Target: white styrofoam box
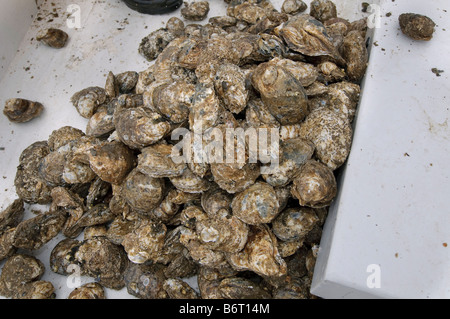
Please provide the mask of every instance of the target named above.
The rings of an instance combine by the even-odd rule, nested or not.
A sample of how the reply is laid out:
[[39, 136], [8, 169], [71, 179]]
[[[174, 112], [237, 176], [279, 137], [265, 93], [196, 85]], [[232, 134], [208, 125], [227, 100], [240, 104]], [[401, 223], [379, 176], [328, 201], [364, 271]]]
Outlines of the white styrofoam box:
[[[450, 193], [450, 131], [448, 125], [450, 83], [448, 77], [450, 70], [448, 33], [450, 29], [450, 3], [444, 0], [424, 1], [419, 0], [397, 1], [386, 0], [381, 2], [382, 16], [380, 28], [374, 30], [374, 40], [355, 127], [355, 133], [351, 153], [340, 178], [339, 196], [333, 204], [324, 231], [315, 270], [312, 292], [324, 298], [360, 298], [371, 297], [394, 298], [450, 298], [450, 292], [450, 239], [450, 208], [448, 200]], [[428, 15], [437, 24], [434, 38], [429, 42], [414, 41], [403, 35], [398, 25], [398, 15], [409, 12]], [[433, 67], [445, 71], [439, 77], [432, 72]]]
[[[333, 205], [325, 227], [314, 275], [312, 292], [324, 298], [369, 297], [449, 296], [449, 254], [442, 244], [448, 241], [449, 223], [444, 193], [449, 193], [447, 176], [448, 164], [446, 160], [448, 128], [446, 120], [448, 112], [444, 96], [448, 90], [447, 72], [437, 78], [431, 71], [432, 66], [450, 72], [447, 62], [436, 54], [443, 51], [448, 57], [448, 45], [444, 40], [446, 33], [446, 1], [404, 1], [378, 0], [371, 3], [381, 4], [381, 28], [372, 30], [371, 38], [379, 45], [372, 47], [370, 64], [365, 82], [356, 128], [354, 146], [340, 181], [339, 196]], [[0, 209], [5, 208], [17, 198], [14, 187], [14, 178], [20, 153], [33, 142], [46, 139], [53, 130], [68, 125], [84, 130], [88, 121], [80, 116], [70, 102], [70, 97], [76, 92], [88, 86], [103, 86], [108, 72], [141, 71], [152, 65], [136, 52], [140, 40], [150, 32], [163, 26], [170, 17], [179, 15], [179, 11], [161, 16], [142, 15], [128, 9], [122, 1], [63, 0], [54, 2], [38, 0], [40, 9], [31, 23], [25, 19], [16, 19], [17, 26], [10, 26], [18, 32], [0, 33], [1, 43], [19, 43], [17, 52], [11, 57], [9, 66], [0, 84], [0, 106], [10, 97], [21, 97], [42, 102], [46, 109], [41, 116], [28, 123], [13, 124], [0, 114]], [[411, 41], [401, 35], [396, 21], [399, 11], [416, 11], [426, 13], [438, 23], [435, 39], [427, 44]], [[71, 290], [71, 279], [55, 274], [48, 269], [50, 251], [63, 237], [59, 236], [33, 254], [47, 265], [47, 269], [42, 279], [51, 281], [55, 285], [57, 298], [66, 298]], [[39, 44], [34, 38], [41, 27], [58, 27], [68, 32], [70, 39], [66, 48], [57, 50]], [[353, 20], [372, 15], [361, 13], [361, 0], [336, 1], [339, 15]], [[381, 288], [367, 288], [368, 270], [369, 265], [381, 265]], [[20, 12], [9, 16], [27, 15], [19, 7], [27, 1], [0, 1], [0, 12]], [[225, 1], [210, 1], [211, 9], [209, 16], [224, 15]], [[133, 298], [125, 291], [107, 290], [107, 298]], [[278, 10], [283, 0], [271, 0]], [[27, 205], [27, 217], [32, 217], [31, 207]], [[393, 14], [389, 19], [383, 15], [390, 10]], [[35, 0], [27, 0], [35, 6], [30, 11], [36, 10]], [[93, 279], [82, 277], [83, 284]], [[73, 27], [76, 21], [80, 22], [79, 28]], [[58, 18], [52, 14], [53, 10], [59, 13]]]
[[2, 27], [0, 30], [0, 39], [2, 40], [2, 44], [0, 47], [0, 81], [6, 73], [9, 65], [15, 56], [21, 42], [29, 28], [31, 23], [37, 12], [37, 7], [35, 1], [31, 0], [16, 0], [12, 1], [8, 0], [0, 0], [0, 19]]

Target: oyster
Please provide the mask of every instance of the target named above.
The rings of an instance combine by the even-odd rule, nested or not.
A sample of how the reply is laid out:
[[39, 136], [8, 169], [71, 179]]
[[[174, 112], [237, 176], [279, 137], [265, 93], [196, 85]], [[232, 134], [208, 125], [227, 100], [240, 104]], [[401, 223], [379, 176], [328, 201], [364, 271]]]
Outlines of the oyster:
[[265, 105], [273, 116], [283, 125], [288, 124], [294, 124], [303, 120], [308, 115], [307, 104], [307, 97], [304, 89], [300, 82], [288, 71], [284, 68], [269, 62], [260, 64], [254, 71], [251, 79], [254, 88], [261, 94], [261, 98]]
[[118, 86], [119, 90], [119, 92], [123, 94], [127, 93], [131, 93], [134, 89], [138, 81], [139, 77], [139, 73], [134, 71], [128, 71], [115, 75], [115, 80]]
[[164, 245], [164, 239], [166, 235], [167, 229], [165, 225], [161, 223], [148, 222], [142, 224], [132, 232], [126, 235], [122, 241], [122, 245], [127, 253], [128, 257], [133, 263], [142, 264], [150, 260], [155, 260], [160, 254]]
[[21, 199], [28, 203], [48, 204], [51, 200], [51, 196], [50, 194], [52, 187], [47, 185], [47, 183], [39, 176], [38, 171], [39, 165], [42, 159], [46, 157], [51, 152], [47, 143], [48, 142], [43, 141], [39, 142], [35, 142], [24, 150], [21, 154], [19, 160], [19, 164], [14, 181], [16, 192]]
[[52, 250], [50, 256], [50, 269], [54, 272], [61, 275], [69, 275], [71, 272], [71, 265], [79, 265], [75, 260], [74, 254], [80, 246], [81, 242], [77, 240], [69, 238], [66, 238], [59, 242]]
[[301, 206], [306, 206], [314, 208], [320, 208], [329, 206], [334, 199], [337, 193], [337, 183], [332, 171], [325, 165], [312, 159], [303, 165], [299, 173], [293, 182], [293, 186], [291, 191], [293, 196], [298, 199]]
[[191, 101], [195, 91], [195, 86], [192, 84], [179, 80], [181, 81], [175, 81], [171, 83], [161, 83], [155, 82], [148, 88], [144, 94], [144, 100], [145, 106], [162, 115], [172, 123], [182, 123], [188, 121], [191, 105]]
[[99, 284], [105, 287], [118, 290], [122, 289], [126, 285], [123, 278], [127, 263], [126, 255], [122, 247], [114, 244], [104, 237], [96, 237], [83, 241], [80, 245], [74, 255], [75, 261], [81, 265], [82, 272], [87, 274], [87, 275], [98, 279]]
[[13, 243], [14, 247], [29, 250], [36, 250], [40, 248], [57, 235], [62, 230], [66, 220], [66, 216], [57, 211], [51, 211], [39, 215], [35, 217], [21, 222], [17, 227], [14, 236]]
[[164, 288], [164, 285], [166, 278], [163, 270], [164, 266], [160, 264], [131, 264], [126, 270], [124, 274], [124, 278], [127, 290], [129, 294], [141, 299], [166, 299], [168, 295]]
[[233, 64], [221, 64], [217, 69], [216, 76], [214, 79], [214, 86], [217, 94], [227, 109], [233, 113], [237, 114], [244, 110], [249, 99], [249, 91], [247, 87], [245, 74], [239, 67]]
[[164, 282], [163, 287], [164, 289], [168, 294], [171, 299], [199, 299], [199, 297], [196, 291], [185, 282], [179, 279], [173, 278], [169, 278]]
[[41, 103], [19, 98], [12, 98], [14, 99], [9, 99], [5, 102], [5, 106], [3, 112], [6, 117], [12, 122], [19, 123], [23, 123], [28, 122], [37, 117], [40, 116], [44, 109], [44, 107]]
[[145, 57], [149, 61], [155, 60], [158, 56], [165, 48], [175, 37], [174, 33], [166, 28], [161, 28], [155, 31], [154, 31], [147, 36], [142, 39], [138, 49], [139, 53]]
[[80, 91], [76, 93], [72, 96], [71, 101], [76, 108], [79, 114], [83, 117], [89, 119], [95, 112], [100, 105], [106, 102], [107, 95], [105, 89], [100, 87], [90, 87]]
[[345, 37], [342, 44], [341, 49], [343, 59], [346, 61], [346, 72], [350, 81], [357, 83], [361, 81], [366, 71], [368, 64], [368, 52], [366, 47], [366, 43], [364, 35], [359, 31], [350, 31]]
[[133, 169], [124, 181], [122, 187], [122, 195], [128, 204], [135, 210], [144, 214], [159, 206], [164, 197], [165, 184], [163, 179], [154, 178], [140, 172], [136, 169]]
[[307, 4], [301, 0], [285, 0], [282, 5], [281, 10], [282, 12], [293, 15], [303, 12], [307, 9]]
[[232, 214], [247, 224], [252, 225], [258, 225], [262, 223], [269, 223], [279, 214], [279, 204], [277, 195], [273, 187], [266, 183], [262, 182], [257, 182], [245, 190], [235, 195], [231, 204], [233, 213]]
[[271, 299], [271, 294], [259, 284], [248, 279], [240, 277], [230, 277], [222, 280], [218, 286], [219, 293], [226, 299]]
[[290, 183], [296, 175], [303, 164], [313, 156], [315, 148], [314, 144], [309, 141], [302, 138], [293, 138], [281, 143], [281, 153], [278, 167], [272, 172], [268, 174], [262, 174], [262, 176], [267, 183], [275, 187], [278, 186], [284, 186]]
[[294, 17], [277, 28], [276, 33], [285, 40], [289, 48], [294, 51], [310, 57], [327, 57], [335, 61], [341, 65], [345, 65], [345, 62], [340, 55], [337, 49], [333, 44], [332, 40], [328, 34], [325, 27], [321, 22], [307, 14], [302, 14]]
[[330, 19], [335, 18], [337, 17], [337, 13], [336, 6], [331, 0], [315, 0], [311, 2], [310, 7], [310, 15], [312, 16], [323, 23], [324, 22]]
[[301, 137], [310, 140], [315, 146], [315, 154], [321, 162], [327, 165], [330, 169], [334, 170], [338, 168], [344, 163], [348, 156], [350, 151], [352, 140], [353, 130], [347, 118], [344, 118], [332, 110], [327, 108], [320, 108], [311, 112], [302, 124], [300, 130]]
[[137, 170], [141, 172], [152, 177], [158, 178], [163, 177], [173, 177], [182, 175], [187, 165], [183, 163], [177, 164], [171, 158], [173, 146], [169, 144], [164, 144], [158, 143], [142, 149], [142, 153], [138, 157], [138, 163]]
[[98, 283], [96, 282], [91, 282], [93, 283], [88, 283], [81, 286], [75, 289], [71, 292], [67, 298], [68, 299], [106, 299], [104, 290], [102, 286]]
[[100, 177], [104, 181], [113, 184], [121, 184], [131, 170], [134, 168], [136, 160], [132, 150], [120, 142], [112, 142], [98, 145], [91, 149], [89, 153], [89, 161], [90, 167], [96, 175]]
[[228, 260], [233, 267], [238, 270], [250, 270], [261, 276], [266, 277], [280, 278], [287, 274], [287, 267], [286, 263], [280, 255], [278, 251], [276, 238], [266, 224], [264, 224], [257, 226], [251, 226], [247, 243], [243, 250], [240, 252], [228, 255]]
[[115, 118], [115, 125], [116, 131], [121, 141], [126, 145], [134, 149], [141, 149], [157, 142], [167, 135], [170, 131], [171, 127], [169, 123], [165, 121], [159, 114], [153, 113], [141, 107], [136, 108], [125, 109], [119, 112]]
[[0, 234], [9, 229], [17, 226], [22, 220], [24, 216], [24, 202], [20, 199], [16, 199], [13, 203], [9, 205], [6, 209], [0, 212]]
[[16, 254], [9, 258], [4, 265], [0, 277], [0, 295], [10, 298], [17, 299], [49, 299], [54, 297], [54, 286], [49, 282], [40, 280], [45, 270], [43, 263], [35, 257], [23, 254]]
[[199, 238], [208, 248], [225, 252], [233, 253], [241, 251], [244, 247], [247, 241], [249, 229], [247, 225], [236, 217], [228, 215], [226, 210], [224, 216], [220, 216], [203, 220], [197, 221], [195, 228]]
[[402, 33], [415, 40], [429, 41], [433, 38], [434, 29], [436, 25], [429, 17], [423, 15], [412, 13], [404, 13], [399, 16], [399, 22]]
[[319, 221], [314, 209], [306, 207], [301, 207], [299, 208], [289, 208], [284, 211], [279, 215], [275, 219], [272, 224], [272, 228], [273, 232], [280, 240], [287, 241], [294, 241], [302, 238], [306, 236], [313, 228]]
[[41, 42], [45, 44], [50, 47], [59, 49], [65, 47], [69, 37], [67, 33], [62, 30], [54, 28], [50, 28], [46, 29], [40, 30], [36, 37], [36, 40]]
[[210, 9], [208, 1], [196, 1], [189, 3], [185, 2], [184, 5], [185, 5], [181, 10], [181, 15], [187, 20], [196, 21], [200, 21], [205, 19], [208, 14]]

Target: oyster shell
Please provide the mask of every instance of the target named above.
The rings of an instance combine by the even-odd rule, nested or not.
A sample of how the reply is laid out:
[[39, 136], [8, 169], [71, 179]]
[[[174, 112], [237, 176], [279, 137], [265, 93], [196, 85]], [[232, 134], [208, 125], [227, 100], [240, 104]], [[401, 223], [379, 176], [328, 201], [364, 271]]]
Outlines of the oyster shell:
[[51, 200], [51, 196], [50, 194], [52, 187], [47, 185], [47, 183], [39, 176], [38, 171], [39, 165], [42, 159], [46, 157], [50, 152], [47, 142], [42, 141], [40, 142], [35, 142], [24, 150], [19, 157], [19, 164], [14, 181], [16, 192], [21, 199], [28, 203], [48, 204]]
[[50, 28], [46, 29], [40, 30], [36, 37], [36, 40], [41, 42], [45, 44], [50, 47], [59, 49], [65, 47], [67, 42], [69, 38], [68, 34], [62, 30], [54, 28]]
[[334, 199], [337, 193], [337, 185], [336, 180], [330, 168], [323, 164], [313, 160], [311, 160], [303, 165], [299, 173], [293, 182], [293, 186], [291, 190], [293, 196], [298, 199], [301, 206], [306, 206], [314, 208], [320, 208], [329, 206]]
[[432, 39], [434, 31], [436, 24], [428, 17], [423, 15], [412, 13], [404, 13], [399, 16], [399, 24], [403, 34], [415, 40], [428, 41]]
[[291, 73], [281, 66], [274, 65], [269, 62], [260, 64], [254, 71], [251, 79], [254, 88], [261, 94], [261, 98], [265, 105], [273, 116], [283, 125], [288, 124], [293, 124], [301, 122], [308, 115], [306, 92], [301, 84]]
[[44, 107], [41, 103], [19, 98], [12, 98], [14, 99], [9, 99], [5, 102], [5, 106], [3, 112], [6, 117], [12, 122], [19, 123], [23, 123], [28, 122], [37, 117], [40, 116], [44, 109]]
[[106, 102], [107, 95], [105, 89], [100, 87], [89, 87], [76, 93], [72, 96], [71, 101], [76, 108], [79, 114], [83, 117], [89, 119], [95, 112], [100, 105]]
[[208, 1], [195, 1], [190, 3], [184, 2], [184, 6], [181, 10], [181, 14], [186, 20], [195, 21], [200, 21], [205, 19], [208, 14], [210, 9]]
[[235, 216], [247, 224], [252, 225], [258, 225], [262, 223], [269, 223], [279, 214], [279, 204], [277, 195], [273, 187], [266, 183], [262, 182], [257, 182], [245, 190], [235, 195], [231, 205], [234, 217]]
[[340, 55], [337, 49], [333, 44], [332, 40], [328, 34], [325, 27], [321, 22], [307, 14], [302, 14], [294, 17], [277, 28], [276, 33], [285, 40], [289, 48], [294, 51], [310, 57], [327, 57], [332, 59], [341, 65], [345, 65], [345, 62]]
[[321, 162], [327, 165], [330, 169], [334, 170], [340, 167], [345, 161], [349, 154], [352, 142], [353, 130], [348, 119], [341, 116], [332, 110], [327, 108], [320, 108], [311, 112], [302, 124], [300, 130], [300, 136], [314, 143], [316, 150], [315, 154]]
[[68, 299], [106, 299], [104, 290], [102, 286], [98, 283], [94, 282], [90, 283], [88, 283], [76, 288], [71, 292], [67, 298]]

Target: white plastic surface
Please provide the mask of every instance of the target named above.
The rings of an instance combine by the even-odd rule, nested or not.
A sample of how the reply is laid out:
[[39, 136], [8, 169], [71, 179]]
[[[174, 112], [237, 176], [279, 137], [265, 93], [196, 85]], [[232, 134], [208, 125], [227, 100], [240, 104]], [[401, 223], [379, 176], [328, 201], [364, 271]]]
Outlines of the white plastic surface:
[[[312, 292], [325, 298], [360, 298], [373, 297], [396, 298], [450, 298], [450, 207], [448, 203], [450, 192], [450, 132], [448, 124], [450, 83], [448, 78], [450, 71], [450, 44], [449, 40], [450, 24], [450, 2], [445, 0], [424, 1], [418, 0], [398, 1], [387, 0], [382, 2], [382, 13], [381, 28], [375, 30], [370, 61], [357, 118], [355, 133], [351, 153], [340, 181], [339, 196], [331, 208], [329, 217], [326, 223], [315, 271]], [[434, 38], [429, 42], [414, 41], [403, 35], [399, 29], [398, 16], [407, 12], [419, 13], [429, 16], [437, 24]], [[444, 71], [439, 77], [432, 72], [433, 67]], [[390, 18], [384, 15], [390, 11]]]
[[[387, 0], [382, 9], [386, 12], [393, 11], [390, 18], [383, 18], [381, 28], [374, 31], [378, 47], [373, 47], [371, 59], [360, 108], [354, 145], [345, 174], [341, 180], [341, 190], [327, 222], [316, 267], [313, 292], [323, 298], [336, 298], [374, 296], [383, 297], [449, 297], [449, 254], [442, 244], [450, 241], [448, 237], [450, 226], [445, 195], [450, 193], [448, 179], [448, 108], [445, 97], [449, 85], [446, 71], [438, 78], [430, 70], [434, 67], [450, 72], [449, 63], [435, 55], [442, 50], [449, 57], [445, 28], [450, 31], [444, 10], [448, 1], [426, 1]], [[65, 125], [70, 125], [84, 130], [87, 123], [70, 103], [70, 97], [79, 90], [89, 86], [103, 86], [108, 72], [141, 71], [152, 65], [136, 52], [140, 40], [152, 31], [163, 26], [171, 16], [179, 16], [179, 10], [172, 14], [157, 16], [142, 15], [130, 10], [119, 0], [96, 1], [79, 0], [44, 1], [38, 0], [39, 10], [31, 24], [27, 19], [15, 20], [4, 29], [13, 30], [26, 29], [25, 36], [18, 33], [0, 33], [2, 41], [20, 41], [19, 48], [0, 83], [0, 107], [7, 98], [18, 97], [39, 101], [45, 105], [45, 112], [38, 118], [26, 124], [12, 124], [0, 113], [0, 209], [5, 208], [17, 198], [14, 187], [14, 178], [20, 153], [33, 142], [47, 139], [52, 131]], [[415, 11], [428, 13], [439, 25], [435, 37], [431, 43], [418, 43], [404, 38], [398, 29], [396, 19], [399, 11]], [[72, 289], [66, 277], [55, 274], [47, 266], [51, 249], [64, 237], [58, 236], [34, 254], [47, 265], [43, 280], [50, 280], [56, 286], [56, 298], [66, 298]], [[57, 51], [37, 43], [35, 37], [40, 28], [50, 26], [64, 29], [71, 38], [66, 48]], [[363, 17], [360, 0], [336, 1], [339, 15], [353, 20]], [[368, 264], [381, 264], [381, 289], [371, 289], [366, 286]], [[79, 5], [81, 28], [76, 29], [67, 27], [69, 5]], [[210, 16], [225, 14], [225, 5], [223, 0], [211, 0]], [[2, 0], [0, 13], [15, 9], [20, 1]], [[107, 290], [107, 298], [133, 298], [125, 291]], [[40, 207], [27, 205], [27, 218], [32, 216], [31, 210]], [[283, 0], [271, 0], [279, 10]], [[83, 279], [82, 283], [93, 281], [92, 277]], [[27, 0], [34, 5], [35, 0]]]

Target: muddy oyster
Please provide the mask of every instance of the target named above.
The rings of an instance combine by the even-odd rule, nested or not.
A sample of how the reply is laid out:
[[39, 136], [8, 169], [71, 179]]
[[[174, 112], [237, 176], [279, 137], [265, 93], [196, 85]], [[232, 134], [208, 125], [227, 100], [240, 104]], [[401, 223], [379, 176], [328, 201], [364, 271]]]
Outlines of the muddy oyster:
[[161, 28], [155, 31], [154, 31], [147, 36], [143, 38], [140, 44], [138, 52], [145, 57], [149, 61], [155, 60], [158, 56], [164, 49], [175, 37], [173, 33], [166, 28]]
[[91, 282], [93, 283], [88, 283], [76, 288], [71, 292], [67, 298], [68, 299], [106, 299], [104, 290], [102, 286], [98, 283], [96, 282]]
[[271, 299], [271, 294], [262, 285], [249, 279], [241, 277], [230, 277], [222, 280], [218, 286], [219, 293], [226, 299]]
[[434, 31], [436, 24], [428, 17], [423, 15], [412, 13], [404, 13], [399, 16], [399, 22], [402, 33], [415, 40], [428, 41], [432, 39]]
[[52, 152], [69, 143], [77, 140], [86, 135], [79, 129], [75, 128], [71, 126], [65, 126], [60, 128], [53, 131], [50, 135], [48, 139], [48, 146]]
[[6, 230], [1, 232], [0, 233], [0, 262], [16, 253], [17, 249], [13, 244], [14, 244], [14, 238], [16, 230], [16, 228], [10, 228]]
[[244, 270], [250, 270], [264, 277], [281, 277], [287, 275], [287, 267], [286, 263], [280, 255], [278, 251], [276, 238], [266, 224], [264, 224], [257, 226], [251, 226], [247, 243], [243, 250], [240, 252], [228, 255], [227, 259], [234, 268], [241, 271]]
[[80, 245], [74, 256], [76, 262], [81, 265], [82, 272], [87, 274], [87, 275], [98, 279], [99, 284], [105, 287], [118, 290], [123, 288], [125, 284], [123, 277], [127, 264], [127, 259], [123, 248], [112, 243], [104, 237], [96, 237], [83, 241]]
[[72, 268], [79, 265], [75, 260], [74, 254], [78, 249], [81, 242], [77, 240], [69, 238], [66, 238], [59, 242], [52, 250], [50, 256], [50, 269], [54, 272], [61, 275], [69, 275], [73, 270]]
[[366, 71], [368, 64], [368, 52], [366, 47], [366, 43], [364, 35], [359, 31], [350, 31], [345, 37], [342, 44], [341, 49], [343, 59], [346, 61], [346, 70], [349, 80], [357, 83], [361, 81]]
[[45, 270], [43, 263], [35, 257], [23, 254], [16, 254], [8, 259], [4, 265], [0, 277], [0, 295], [10, 298], [17, 299], [49, 299], [54, 298], [54, 286], [49, 282], [40, 280]]
[[16, 199], [13, 203], [9, 205], [6, 209], [0, 212], [0, 234], [8, 229], [16, 227], [22, 220], [24, 216], [24, 202], [20, 199]]
[[181, 10], [181, 15], [187, 20], [196, 21], [200, 21], [205, 19], [210, 10], [209, 3], [208, 1], [196, 1], [189, 3], [185, 2], [184, 5], [185, 5]]
[[330, 19], [335, 18], [337, 17], [337, 13], [336, 6], [332, 1], [328, 0], [315, 0], [311, 2], [310, 7], [310, 15], [312, 16], [323, 23], [324, 22]]
[[314, 153], [315, 147], [313, 143], [302, 138], [293, 138], [281, 143], [281, 151], [279, 165], [275, 168], [273, 172], [266, 174], [262, 174], [262, 176], [267, 183], [275, 187], [278, 186], [284, 186], [290, 183], [296, 175], [301, 167], [307, 160], [311, 159]]
[[40, 248], [57, 235], [62, 230], [66, 220], [66, 216], [57, 211], [51, 211], [39, 215], [35, 217], [21, 222], [17, 227], [15, 232], [13, 245], [17, 248], [32, 250], [36, 250]]
[[294, 124], [303, 120], [308, 115], [307, 104], [307, 97], [304, 89], [300, 82], [288, 71], [282, 67], [269, 62], [260, 64], [253, 73], [251, 80], [254, 88], [261, 94], [261, 98], [265, 105], [273, 116], [282, 124]]
[[300, 133], [301, 137], [309, 140], [314, 143], [316, 149], [315, 153], [321, 162], [327, 165], [330, 169], [335, 170], [343, 164], [349, 155], [352, 141], [353, 130], [347, 118], [344, 118], [332, 110], [327, 108], [319, 108], [310, 113], [301, 126]]
[[312, 159], [303, 165], [298, 175], [294, 180], [292, 189], [291, 191], [293, 196], [298, 199], [301, 206], [306, 206], [314, 208], [322, 208], [330, 205], [337, 193], [337, 183], [332, 171], [325, 165]]
[[294, 51], [310, 57], [327, 57], [333, 59], [339, 64], [346, 64], [333, 44], [332, 40], [327, 33], [325, 26], [319, 21], [307, 14], [302, 14], [294, 17], [276, 29], [276, 33], [285, 40], [289, 48]]
[[121, 141], [126, 145], [134, 149], [139, 149], [155, 143], [159, 141], [169, 133], [171, 128], [170, 124], [163, 119], [161, 115], [154, 113], [148, 111], [150, 110], [139, 107], [138, 108], [124, 109], [115, 116], [115, 123], [116, 131]]
[[222, 216], [218, 216], [213, 218], [197, 221], [196, 226], [196, 231], [200, 240], [204, 243], [207, 248], [232, 253], [241, 251], [244, 247], [247, 241], [249, 229], [247, 225], [236, 217], [229, 215], [226, 209]]
[[189, 193], [200, 193], [205, 191], [209, 189], [210, 185], [209, 181], [193, 173], [190, 169], [186, 168], [180, 176], [174, 176], [169, 178], [172, 184], [179, 190]]
[[9, 99], [5, 102], [5, 106], [3, 112], [6, 117], [12, 122], [19, 123], [23, 123], [28, 122], [37, 117], [40, 116], [44, 109], [44, 107], [41, 103], [19, 98], [12, 98], [14, 99]]
[[106, 102], [106, 92], [104, 88], [98, 87], [89, 87], [76, 93], [72, 96], [71, 101], [76, 108], [79, 114], [83, 117], [88, 119], [94, 114], [98, 107], [100, 105]]
[[124, 181], [122, 186], [122, 195], [128, 204], [135, 210], [143, 213], [148, 212], [155, 208], [160, 204], [164, 197], [164, 192], [165, 184], [163, 179], [154, 178], [145, 174], [140, 173], [137, 169], [133, 169]]
[[175, 278], [169, 278], [164, 282], [163, 287], [164, 289], [168, 294], [171, 299], [198, 299], [199, 297], [196, 291], [190, 286], [185, 282], [179, 279]]
[[301, 207], [297, 208], [289, 208], [284, 211], [273, 221], [272, 226], [273, 233], [281, 240], [286, 241], [293, 241], [301, 238], [307, 235], [319, 221], [314, 209], [306, 207]]
[[139, 77], [139, 73], [134, 71], [128, 71], [115, 75], [115, 82], [117, 83], [119, 90], [119, 92], [123, 94], [127, 93], [131, 93], [134, 89], [138, 81]]
[[236, 114], [240, 113], [246, 106], [249, 99], [249, 91], [247, 87], [245, 74], [238, 66], [231, 64], [221, 64], [217, 69], [216, 76], [214, 79], [214, 87], [219, 97], [229, 111]]
[[111, 143], [100, 144], [90, 150], [89, 155], [89, 161], [90, 167], [102, 180], [112, 184], [120, 184], [134, 167], [136, 160], [132, 151], [122, 143], [118, 142], [109, 142]]
[[248, 163], [242, 166], [242, 165], [238, 163], [234, 164], [220, 163], [211, 164], [211, 171], [215, 181], [219, 186], [221, 188], [232, 194], [242, 191], [254, 183], [256, 179], [260, 176], [260, 168], [258, 164]]
[[41, 160], [47, 156], [50, 152], [47, 142], [42, 141], [40, 142], [36, 142], [29, 146], [21, 153], [14, 183], [18, 196], [26, 202], [31, 203], [48, 204], [51, 200], [51, 196], [50, 194], [52, 187], [47, 185], [47, 183], [39, 176], [38, 171]]
[[279, 204], [276, 192], [273, 187], [266, 183], [262, 182], [257, 182], [248, 188], [235, 196], [232, 202], [232, 207], [233, 215], [235, 216], [247, 224], [252, 225], [257, 225], [263, 223], [269, 223], [279, 214]]
[[126, 270], [124, 274], [124, 278], [127, 290], [129, 294], [142, 299], [166, 299], [168, 295], [164, 288], [164, 285], [166, 278], [164, 274], [164, 265], [158, 264], [131, 264]]
[[186, 164], [182, 163], [178, 164], [172, 160], [172, 152], [173, 146], [169, 144], [158, 143], [142, 149], [142, 153], [138, 157], [138, 163], [137, 170], [152, 177], [158, 178], [163, 177], [171, 177], [178, 176], [182, 175], [186, 168]]
[[217, 125], [219, 121], [219, 114], [222, 110], [219, 99], [215, 92], [214, 86], [211, 84], [198, 84], [195, 89], [195, 92], [192, 98], [192, 104], [189, 115], [189, 120], [190, 130], [196, 133], [201, 133], [208, 129], [213, 127]]
[[281, 10], [282, 12], [293, 15], [303, 12], [307, 9], [307, 4], [301, 0], [285, 0], [282, 5]]
[[51, 210], [62, 215], [63, 216], [67, 216], [67, 219], [61, 232], [67, 237], [71, 238], [75, 238], [82, 232], [83, 228], [82, 226], [78, 225], [78, 221], [82, 218], [86, 210], [83, 200], [79, 195], [63, 187], [55, 187], [52, 191], [51, 195], [53, 200]]
[[195, 91], [195, 86], [192, 84], [179, 80], [181, 81], [175, 81], [171, 83], [165, 83], [153, 82], [153, 84], [148, 87], [144, 93], [144, 104], [145, 106], [162, 115], [173, 123], [182, 123], [188, 121], [192, 98]]
[[40, 30], [36, 37], [36, 40], [41, 42], [53, 48], [63, 48], [66, 44], [68, 40], [69, 37], [67, 33], [62, 30], [54, 28], [50, 28], [46, 29]]
[[142, 264], [150, 260], [155, 260], [161, 252], [164, 245], [164, 240], [167, 231], [166, 224], [149, 222], [148, 223], [144, 223], [132, 232], [125, 236], [122, 244], [130, 260], [134, 263]]
[[190, 255], [199, 265], [207, 267], [216, 268], [220, 268], [227, 267], [228, 264], [225, 258], [225, 254], [223, 252], [210, 249], [200, 240], [194, 230], [184, 227], [182, 230], [180, 237], [180, 241], [188, 250]]

